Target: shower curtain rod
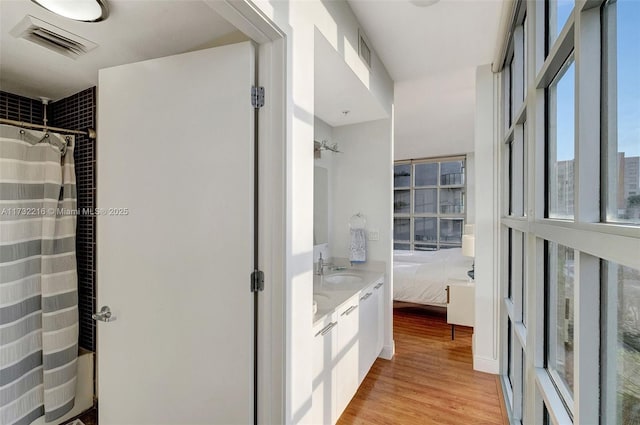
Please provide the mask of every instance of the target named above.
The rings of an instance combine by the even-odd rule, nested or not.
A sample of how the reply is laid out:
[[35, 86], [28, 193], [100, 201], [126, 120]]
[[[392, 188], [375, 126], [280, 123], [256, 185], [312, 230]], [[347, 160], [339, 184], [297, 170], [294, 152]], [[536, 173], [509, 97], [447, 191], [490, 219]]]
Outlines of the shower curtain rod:
[[13, 125], [24, 128], [42, 129], [43, 130], [48, 131], [48, 130], [71, 134], [87, 135], [91, 139], [96, 139], [97, 134], [95, 130], [90, 128], [85, 131], [67, 129], [56, 127], [41, 125], [1, 118], [0, 119], [0, 124], [6, 124]]

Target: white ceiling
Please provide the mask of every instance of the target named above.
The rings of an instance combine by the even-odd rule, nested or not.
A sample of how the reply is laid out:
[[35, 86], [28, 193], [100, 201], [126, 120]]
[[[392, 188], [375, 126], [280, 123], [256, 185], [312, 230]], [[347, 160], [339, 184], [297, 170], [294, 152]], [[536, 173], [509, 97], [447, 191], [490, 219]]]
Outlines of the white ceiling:
[[420, 8], [405, 0], [348, 0], [369, 39], [395, 82], [395, 159], [403, 159], [468, 152], [473, 150], [473, 134], [475, 111], [475, 70], [477, 66], [490, 63], [496, 47], [503, 0], [441, 0], [432, 6]]
[[[333, 127], [375, 120], [388, 117], [388, 115], [369, 90], [362, 82], [331, 44], [316, 29], [314, 45], [314, 114], [322, 120]], [[344, 115], [343, 111], [350, 111]]]
[[[32, 98], [42, 96], [57, 100], [97, 84], [98, 69], [186, 52], [207, 44], [237, 30], [202, 1], [180, 0], [155, 0], [151, 1], [129, 0], [109, 0], [110, 15], [107, 20], [97, 23], [84, 23], [62, 18], [26, 0], [0, 0], [0, 89]], [[98, 44], [96, 49], [74, 60], [22, 39], [17, 39], [8, 33], [26, 16], [30, 15]]]

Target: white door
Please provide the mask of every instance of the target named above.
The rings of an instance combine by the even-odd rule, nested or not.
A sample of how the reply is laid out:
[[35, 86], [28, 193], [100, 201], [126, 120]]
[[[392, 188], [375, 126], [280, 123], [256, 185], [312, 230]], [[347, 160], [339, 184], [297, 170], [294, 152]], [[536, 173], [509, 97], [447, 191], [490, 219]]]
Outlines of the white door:
[[97, 306], [109, 306], [115, 321], [98, 322], [97, 347], [99, 418], [101, 425], [146, 424], [248, 424], [253, 422], [253, 296], [250, 290], [250, 274], [253, 269], [254, 167], [254, 112], [249, 99], [254, 78], [254, 48], [248, 42], [100, 70], [99, 79], [97, 162], [98, 174], [98, 208], [105, 209], [97, 219]]

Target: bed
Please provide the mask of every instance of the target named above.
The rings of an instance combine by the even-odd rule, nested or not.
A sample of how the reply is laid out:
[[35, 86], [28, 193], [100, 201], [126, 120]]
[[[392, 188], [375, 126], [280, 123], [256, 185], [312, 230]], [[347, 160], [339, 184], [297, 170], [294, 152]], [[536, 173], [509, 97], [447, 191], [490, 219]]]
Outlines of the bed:
[[394, 300], [411, 303], [442, 307], [446, 307], [446, 285], [453, 281], [468, 281], [467, 272], [472, 268], [473, 258], [462, 256], [461, 247], [443, 250], [433, 251], [394, 251], [393, 272]]

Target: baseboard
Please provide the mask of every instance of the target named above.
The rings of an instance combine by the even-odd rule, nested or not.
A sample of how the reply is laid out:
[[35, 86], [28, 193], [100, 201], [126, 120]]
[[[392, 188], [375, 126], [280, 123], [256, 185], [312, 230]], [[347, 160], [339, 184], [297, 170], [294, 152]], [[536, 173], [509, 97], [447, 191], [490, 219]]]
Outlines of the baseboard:
[[496, 359], [489, 358], [478, 356], [474, 356], [473, 360], [473, 364], [474, 370], [492, 374], [496, 374], [496, 375], [500, 373], [499, 361]]
[[393, 357], [395, 353], [395, 343], [396, 342], [392, 341], [391, 345], [387, 345], [383, 346], [383, 348], [379, 356], [380, 357], [387, 360], [391, 360]]

